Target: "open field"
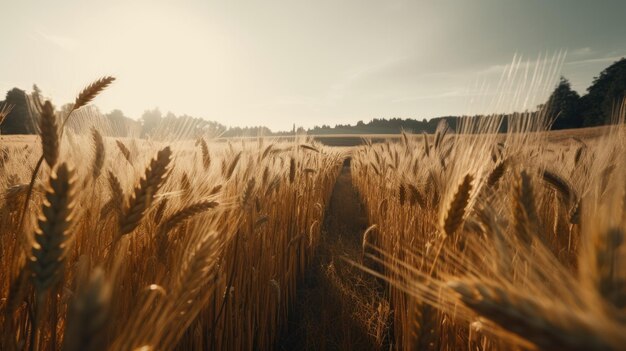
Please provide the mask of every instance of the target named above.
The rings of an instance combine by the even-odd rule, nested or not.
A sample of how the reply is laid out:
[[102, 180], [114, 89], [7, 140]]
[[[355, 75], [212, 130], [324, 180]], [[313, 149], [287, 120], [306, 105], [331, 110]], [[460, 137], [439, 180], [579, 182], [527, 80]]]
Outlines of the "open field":
[[[403, 136], [400, 133], [396, 134], [340, 134], [308, 135], [314, 140], [326, 146], [343, 146], [348, 147], [362, 145], [367, 141], [374, 143], [380, 143], [389, 140], [397, 140]], [[557, 142], [573, 138], [574, 137], [588, 140], [597, 138], [605, 134], [608, 128], [604, 126], [586, 128], [562, 130], [545, 132], [540, 130], [538, 133], [546, 133], [548, 140], [552, 142]], [[270, 138], [278, 140], [286, 140], [293, 139], [293, 136], [279, 136]], [[422, 134], [412, 135], [409, 130], [408, 138], [422, 138]], [[230, 140], [227, 138], [216, 138], [215, 141], [225, 141]], [[246, 139], [254, 140], [257, 137], [247, 137]], [[432, 141], [435, 136], [431, 134], [429, 137]], [[502, 139], [505, 134], [501, 134]]]
[[[1, 136], [0, 277], [0, 320], [3, 350], [299, 349], [506, 350], [620, 350], [626, 341], [626, 255], [624, 246], [626, 219], [626, 140], [623, 126], [553, 133], [542, 131], [542, 123], [521, 123], [508, 134], [496, 134], [497, 124], [467, 121], [456, 134], [442, 124], [434, 135], [362, 136], [363, 144], [347, 147], [324, 146], [320, 137], [170, 140], [117, 138], [101, 134], [96, 126], [77, 133], [61, 129], [57, 115], [47, 103], [41, 106], [40, 136]], [[346, 145], [355, 137], [338, 136]]]

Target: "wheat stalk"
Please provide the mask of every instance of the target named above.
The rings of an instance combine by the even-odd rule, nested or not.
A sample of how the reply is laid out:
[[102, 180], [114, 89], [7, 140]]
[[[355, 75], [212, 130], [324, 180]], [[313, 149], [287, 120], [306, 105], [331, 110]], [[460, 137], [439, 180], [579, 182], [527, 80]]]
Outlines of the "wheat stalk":
[[[68, 246], [69, 232], [73, 219], [74, 197], [73, 189], [74, 173], [66, 164], [62, 162], [50, 176], [48, 188], [45, 195], [45, 201], [42, 206], [42, 214], [38, 221], [38, 227], [35, 232], [34, 241], [30, 253], [29, 269], [31, 273], [31, 280], [35, 290], [35, 308], [30, 339], [31, 348], [36, 348], [39, 341], [40, 323], [45, 306], [48, 291], [60, 281], [63, 274]], [[56, 336], [56, 309], [52, 316], [54, 336]], [[53, 306], [57, 297], [53, 296]]]
[[180, 304], [182, 309], [186, 309], [191, 307], [190, 300], [196, 293], [200, 289], [207, 283], [215, 272], [211, 264], [215, 257], [216, 251], [217, 241], [214, 234], [207, 234], [199, 240], [199, 241], [183, 258], [184, 260], [174, 286], [174, 290], [175, 296], [183, 296], [187, 297], [172, 300]]
[[428, 136], [426, 133], [426, 132], [421, 133], [423, 134], [424, 146], [424, 150], [426, 157], [429, 157], [430, 155], [430, 149], [428, 141]]
[[595, 278], [598, 292], [609, 302], [617, 308], [622, 310], [626, 305], [626, 280], [620, 272], [621, 252], [626, 236], [622, 228], [613, 227], [602, 232], [594, 246], [595, 252]]
[[103, 332], [110, 315], [111, 303], [111, 286], [105, 276], [104, 271], [100, 268], [96, 268], [91, 275], [86, 285], [77, 295], [72, 302], [68, 314], [68, 323], [65, 332], [63, 347], [63, 351], [72, 351], [87, 350], [94, 351], [106, 349], [106, 344], [104, 338]]
[[104, 205], [100, 213], [101, 217], [105, 217], [109, 210], [113, 210], [117, 215], [121, 214], [123, 210], [124, 198], [124, 193], [119, 180], [110, 170], [107, 174], [107, 179], [111, 196], [110, 200]]
[[12, 110], [14, 106], [6, 103], [3, 103], [1, 107], [0, 108], [0, 126], [4, 121], [5, 119], [9, 114]]
[[437, 311], [430, 305], [423, 303], [416, 307], [415, 325], [416, 329], [414, 332], [417, 338], [416, 349], [419, 350], [433, 350], [437, 349], [437, 345], [441, 342], [441, 335], [437, 333], [437, 329], [440, 328], [438, 315]]

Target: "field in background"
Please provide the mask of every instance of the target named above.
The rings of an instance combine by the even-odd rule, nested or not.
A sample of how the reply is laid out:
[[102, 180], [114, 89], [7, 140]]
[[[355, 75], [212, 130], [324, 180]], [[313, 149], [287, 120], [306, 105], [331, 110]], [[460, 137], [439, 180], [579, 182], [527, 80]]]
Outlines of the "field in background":
[[[329, 146], [349, 147], [353, 146], [364, 145], [364, 140], [368, 140], [374, 143], [379, 143], [391, 140], [399, 140], [403, 134], [339, 134], [337, 135], [308, 135], [308, 137], [324, 145]], [[551, 142], [557, 142], [566, 140], [574, 137], [584, 139], [594, 139], [605, 134], [608, 129], [606, 126], [598, 127], [583, 128], [542, 132], [547, 134], [548, 138]], [[33, 143], [37, 143], [37, 137], [33, 135], [5, 135], [0, 137], [0, 142]], [[244, 138], [217, 138], [213, 141], [220, 142], [225, 142], [229, 140], [248, 140], [253, 141], [257, 139], [256, 137], [248, 137]], [[293, 136], [283, 136], [279, 137], [266, 137], [266, 139], [279, 141], [284, 140], [286, 141], [293, 140]], [[422, 134], [416, 135], [407, 134], [414, 138], [422, 138]], [[434, 136], [432, 133], [429, 137], [433, 140]]]
[[[350, 134], [341, 134], [337, 135], [310, 135], [313, 139], [327, 146], [353, 146], [362, 145], [365, 139], [369, 140], [373, 143], [377, 143], [384, 142], [388, 140], [399, 140], [402, 136], [402, 134], [364, 134], [360, 135]], [[590, 128], [584, 128], [564, 130], [544, 132], [540, 133], [547, 133], [549, 140], [555, 142], [561, 141], [573, 137], [584, 139], [596, 138], [602, 135], [607, 129], [607, 127], [592, 127]], [[416, 135], [407, 134], [414, 138], [421, 138], [422, 134]], [[430, 134], [430, 138], [434, 138], [434, 135]]]

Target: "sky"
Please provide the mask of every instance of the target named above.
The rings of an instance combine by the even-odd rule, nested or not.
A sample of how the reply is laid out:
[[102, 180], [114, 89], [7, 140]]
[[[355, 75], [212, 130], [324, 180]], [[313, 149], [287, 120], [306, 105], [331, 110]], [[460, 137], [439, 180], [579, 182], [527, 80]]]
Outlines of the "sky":
[[144, 110], [158, 107], [163, 113], [186, 114], [220, 122], [228, 126], [267, 126], [274, 130], [290, 130], [293, 124], [305, 127], [353, 123], [391, 117], [426, 119], [439, 116], [508, 111], [488, 111], [492, 103], [476, 103], [502, 93], [498, 84], [508, 63], [521, 59], [521, 67], [536, 67], [542, 62], [551, 63], [582, 94], [600, 71], [626, 54], [626, 0], [413, 0], [302, 0], [214, 1], [207, 0], [149, 1], [116, 0], [98, 1], [72, 0], [42, 1], [22, 0], [4, 3], [0, 14], [2, 51], [0, 55], [0, 93], [16, 86], [29, 91], [35, 82], [57, 105], [72, 101], [83, 86], [103, 75], [114, 75], [118, 80], [94, 102], [104, 113], [119, 108], [129, 117], [139, 118]]

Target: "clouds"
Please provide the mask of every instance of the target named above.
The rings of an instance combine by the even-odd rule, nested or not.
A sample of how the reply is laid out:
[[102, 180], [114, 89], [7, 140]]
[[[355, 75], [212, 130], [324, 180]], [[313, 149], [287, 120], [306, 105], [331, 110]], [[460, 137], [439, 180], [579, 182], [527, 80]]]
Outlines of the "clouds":
[[626, 56], [626, 51], [623, 55], [613, 56], [607, 56], [609, 57], [604, 56], [579, 60], [572, 61], [566, 62], [566, 65], [576, 66], [576, 65], [599, 64], [606, 64], [607, 66], [612, 63], [617, 61]]
[[40, 38], [49, 43], [61, 49], [68, 51], [73, 51], [79, 44], [77, 40], [71, 37], [53, 34], [49, 32], [35, 31], [36, 35]]

